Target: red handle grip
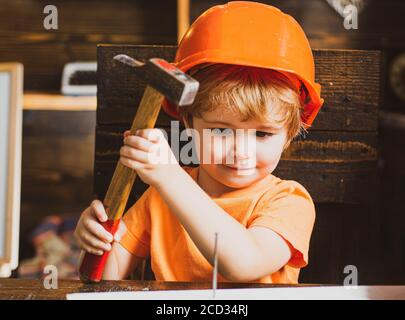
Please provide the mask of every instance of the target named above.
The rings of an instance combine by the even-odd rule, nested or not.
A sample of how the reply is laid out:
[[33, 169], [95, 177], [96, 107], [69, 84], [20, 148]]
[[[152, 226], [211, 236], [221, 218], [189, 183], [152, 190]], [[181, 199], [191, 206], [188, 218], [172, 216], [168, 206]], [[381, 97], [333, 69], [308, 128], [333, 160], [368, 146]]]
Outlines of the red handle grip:
[[[105, 251], [102, 256], [92, 254], [90, 253], [86, 253], [82, 261], [79, 271], [80, 277], [82, 281], [89, 282], [98, 282], [101, 280], [106, 262], [110, 251]], [[120, 220], [108, 220], [105, 222], [101, 223], [105, 229], [109, 232], [114, 236], [115, 232], [117, 231]]]

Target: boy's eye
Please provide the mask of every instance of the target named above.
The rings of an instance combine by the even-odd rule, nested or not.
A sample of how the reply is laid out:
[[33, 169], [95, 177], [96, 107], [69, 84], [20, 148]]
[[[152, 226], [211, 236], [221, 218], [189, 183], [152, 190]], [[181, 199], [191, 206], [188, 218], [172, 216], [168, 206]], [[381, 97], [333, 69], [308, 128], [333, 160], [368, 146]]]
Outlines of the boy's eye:
[[273, 136], [273, 133], [261, 131], [256, 131], [256, 136], [260, 138], [263, 138]]
[[233, 135], [233, 130], [229, 128], [211, 128], [211, 133], [216, 135], [227, 136]]

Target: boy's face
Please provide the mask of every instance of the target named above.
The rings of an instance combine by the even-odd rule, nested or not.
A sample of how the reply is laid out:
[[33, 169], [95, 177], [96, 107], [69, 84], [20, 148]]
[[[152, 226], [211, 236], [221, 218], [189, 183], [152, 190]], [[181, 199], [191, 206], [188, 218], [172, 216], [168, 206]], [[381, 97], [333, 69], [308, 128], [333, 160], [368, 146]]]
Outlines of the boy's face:
[[201, 143], [196, 140], [198, 155], [200, 163], [200, 168], [206, 172], [212, 178], [224, 185], [231, 188], [240, 188], [245, 187], [266, 176], [270, 173], [274, 171], [280, 159], [287, 142], [287, 131], [285, 127], [277, 128], [271, 128], [268, 124], [253, 120], [242, 122], [237, 115], [226, 112], [222, 109], [204, 113], [201, 118], [193, 117], [193, 127], [197, 132]]

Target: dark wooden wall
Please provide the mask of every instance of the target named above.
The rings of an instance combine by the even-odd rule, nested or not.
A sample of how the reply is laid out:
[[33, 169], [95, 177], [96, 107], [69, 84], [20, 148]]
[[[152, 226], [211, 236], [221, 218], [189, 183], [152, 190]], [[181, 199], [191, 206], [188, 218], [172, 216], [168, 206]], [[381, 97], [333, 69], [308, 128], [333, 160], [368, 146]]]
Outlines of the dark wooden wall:
[[[43, 0], [20, 0], [16, 1], [0, 0], [0, 61], [18, 61], [23, 63], [25, 68], [25, 90], [60, 90], [62, 70], [65, 63], [75, 61], [96, 61], [96, 47], [97, 43], [176, 44], [176, 1], [142, 1], [122, 0], [118, 1], [78, 0], [58, 0], [50, 2]], [[59, 19], [59, 30], [45, 30], [43, 26], [43, 19], [47, 16], [43, 13], [44, 7], [49, 4], [55, 5], [58, 9]]]
[[23, 117], [22, 165], [21, 198], [20, 248], [20, 259], [27, 259], [36, 253], [29, 240], [29, 234], [46, 215], [61, 215], [78, 216], [83, 209], [88, 206], [93, 197], [93, 190], [92, 185], [93, 175], [95, 128], [96, 116], [95, 111], [60, 111], [38, 110], [24, 110]]
[[[355, 265], [358, 269], [360, 283], [381, 283], [380, 273], [376, 270], [381, 252], [380, 243], [380, 232], [378, 224], [377, 145], [377, 119], [379, 103], [379, 88], [381, 57], [378, 51], [354, 51], [314, 50], [317, 69], [317, 80], [324, 88], [323, 94], [325, 104], [307, 137], [295, 141], [283, 155], [275, 174], [284, 179], [293, 179], [303, 184], [309, 191], [317, 205], [317, 220], [313, 237], [310, 256], [311, 264], [302, 274], [301, 281], [314, 283], [342, 283], [345, 276], [343, 270], [346, 265]], [[94, 190], [100, 199], [104, 197], [119, 157], [119, 150], [122, 144], [122, 133], [130, 126], [146, 84], [140, 81], [125, 68], [121, 68], [113, 59], [114, 55], [124, 53], [139, 59], [143, 59], [159, 56], [171, 61], [174, 57], [176, 46], [112, 46], [98, 46], [98, 100], [96, 138]], [[127, 208], [133, 204], [145, 190], [146, 186], [138, 179], [133, 189]], [[170, 133], [170, 118], [162, 111], [156, 125]], [[376, 266], [370, 269], [370, 264]]]

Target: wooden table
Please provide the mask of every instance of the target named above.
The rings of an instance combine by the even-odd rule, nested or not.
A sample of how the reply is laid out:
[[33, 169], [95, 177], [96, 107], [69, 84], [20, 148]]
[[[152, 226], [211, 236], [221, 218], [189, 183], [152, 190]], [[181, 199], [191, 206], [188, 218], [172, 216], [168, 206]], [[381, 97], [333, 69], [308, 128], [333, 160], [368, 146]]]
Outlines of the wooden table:
[[[66, 299], [66, 294], [70, 293], [85, 292], [127, 291], [138, 291], [147, 288], [150, 290], [177, 290], [200, 289], [211, 289], [211, 283], [205, 282], [196, 283], [184, 282], [139, 281], [128, 280], [124, 281], [104, 281], [97, 284], [85, 284], [79, 281], [73, 280], [59, 280], [58, 285], [58, 289], [45, 289], [42, 280], [12, 279], [0, 279], [0, 299], [14, 299], [32, 300], [55, 299], [59, 300]], [[371, 299], [405, 299], [405, 286], [368, 286], [368, 290], [371, 294]], [[321, 287], [318, 285], [311, 284], [289, 285], [281, 285], [246, 283], [218, 283], [218, 289], [241, 288], [261, 288], [284, 287]]]
[[[66, 299], [66, 294], [80, 292], [94, 292], [117, 291], [135, 291], [147, 288], [150, 290], [176, 290], [199, 289], [211, 289], [211, 283], [205, 282], [196, 283], [184, 282], [139, 281], [130, 280], [120, 281], [105, 281], [95, 284], [85, 284], [80, 281], [74, 280], [58, 280], [58, 289], [45, 289], [42, 280], [14, 279], [0, 279], [0, 299], [26, 299], [30, 300], [37, 299]], [[288, 285], [274, 285], [246, 283], [219, 283], [217, 288], [258, 288], [281, 287], [285, 287]], [[301, 286], [308, 286], [306, 285], [298, 285]]]

